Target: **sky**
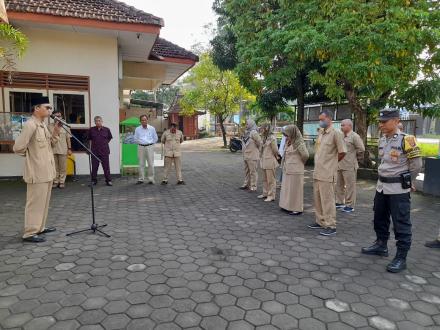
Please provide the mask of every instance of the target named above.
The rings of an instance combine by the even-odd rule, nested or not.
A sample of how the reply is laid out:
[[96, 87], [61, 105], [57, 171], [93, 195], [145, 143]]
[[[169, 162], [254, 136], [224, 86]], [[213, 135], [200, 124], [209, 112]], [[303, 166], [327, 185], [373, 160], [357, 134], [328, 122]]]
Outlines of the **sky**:
[[210, 36], [203, 27], [208, 24], [212, 24], [215, 26], [216, 19], [212, 7], [212, 0], [123, 0], [119, 0], [149, 13], [164, 19], [165, 25], [161, 30], [160, 36], [187, 49], [191, 49], [194, 44], [199, 43], [205, 45], [209, 45]]

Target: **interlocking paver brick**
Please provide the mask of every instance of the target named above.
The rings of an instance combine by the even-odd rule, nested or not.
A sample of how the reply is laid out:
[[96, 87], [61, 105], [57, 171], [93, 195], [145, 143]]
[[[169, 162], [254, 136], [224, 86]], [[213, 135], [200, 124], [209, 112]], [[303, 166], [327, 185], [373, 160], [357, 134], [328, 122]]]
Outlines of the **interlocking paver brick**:
[[379, 258], [360, 254], [360, 248], [374, 241], [371, 210], [375, 183], [359, 180], [357, 212], [347, 215], [338, 212], [338, 235], [325, 239], [303, 225], [313, 220], [311, 172], [307, 169], [305, 184], [305, 212], [298, 220], [279, 212], [277, 204], [263, 203], [250, 194], [237, 189], [242, 179], [242, 156], [224, 151], [197, 152], [196, 146], [205, 141], [201, 140], [184, 144], [183, 170], [187, 186], [135, 185], [136, 177], [114, 178], [114, 187], [96, 186], [96, 215], [99, 223], [106, 221], [110, 239], [95, 235], [64, 236], [70, 231], [89, 226], [90, 215], [87, 179], [80, 178], [78, 182], [69, 182], [65, 190], [54, 190], [48, 222], [59, 230], [47, 236], [47, 242], [41, 245], [23, 244], [20, 239], [22, 227], [25, 186], [17, 181], [0, 181], [0, 197], [7, 205], [6, 212], [0, 212], [0, 297], [0, 328], [105, 329], [234, 329], [324, 329], [335, 330], [376, 328], [381, 329], [418, 329], [440, 327], [440, 273], [438, 269], [439, 252], [422, 247], [424, 240], [436, 230], [440, 203], [438, 199], [416, 194], [412, 196], [414, 227], [413, 245], [408, 258], [408, 270], [400, 274], [387, 274], [385, 268], [395, 251], [394, 242], [390, 241], [390, 258]]

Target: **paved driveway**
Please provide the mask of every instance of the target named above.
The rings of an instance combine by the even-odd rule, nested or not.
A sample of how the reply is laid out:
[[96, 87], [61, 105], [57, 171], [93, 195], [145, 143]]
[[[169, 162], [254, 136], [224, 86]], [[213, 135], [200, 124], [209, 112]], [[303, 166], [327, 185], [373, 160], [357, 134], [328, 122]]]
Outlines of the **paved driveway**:
[[256, 195], [238, 190], [242, 180], [241, 155], [222, 151], [193, 152], [189, 147], [184, 155], [184, 177], [188, 185], [175, 186], [172, 177], [168, 186], [134, 185], [136, 177], [126, 177], [114, 180], [114, 187], [106, 187], [101, 183], [96, 190], [97, 222], [109, 224], [105, 229], [112, 237], [108, 239], [97, 235], [83, 234], [71, 238], [64, 235], [70, 231], [87, 227], [90, 223], [90, 196], [85, 180], [68, 184], [66, 190], [54, 190], [49, 219], [59, 230], [47, 236], [48, 242], [39, 245], [23, 244], [19, 236], [22, 228], [25, 186], [18, 182], [0, 182], [0, 197], [2, 201], [0, 216], [0, 328], [50, 329], [240, 329], [368, 329], [440, 329], [440, 252], [423, 247], [424, 240], [435, 238], [439, 228], [440, 200], [420, 195], [413, 195], [414, 242], [409, 257], [409, 270], [401, 274], [389, 274], [384, 269], [390, 259], [360, 255], [360, 248], [374, 241], [371, 221], [374, 186], [369, 182], [360, 182], [358, 207], [354, 215], [338, 214], [338, 233], [336, 237], [323, 237], [305, 227], [313, 218], [310, 172], [307, 172], [305, 191], [306, 212], [302, 217], [294, 218], [281, 213], [276, 203], [265, 203], [257, 199]]

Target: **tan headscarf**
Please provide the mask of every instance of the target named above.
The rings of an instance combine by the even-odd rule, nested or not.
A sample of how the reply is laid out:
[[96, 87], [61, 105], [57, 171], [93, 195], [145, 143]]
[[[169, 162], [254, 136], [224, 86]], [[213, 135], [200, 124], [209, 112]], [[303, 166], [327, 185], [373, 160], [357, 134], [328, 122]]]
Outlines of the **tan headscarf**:
[[250, 119], [249, 118], [246, 122], [246, 129], [244, 134], [243, 137], [244, 142], [245, 142], [246, 144], [249, 139], [252, 132], [253, 131], [257, 131], [258, 128], [254, 120]]
[[296, 125], [289, 125], [284, 128], [284, 132], [289, 139], [292, 146], [294, 150], [296, 150], [299, 152], [304, 163], [308, 160], [309, 156], [308, 150], [307, 149], [302, 135], [300, 131]]
[[272, 135], [272, 128], [270, 124], [269, 123], [265, 123], [263, 124], [262, 124], [260, 128], [261, 128], [261, 134], [263, 142], [264, 143], [266, 142], [268, 138]]

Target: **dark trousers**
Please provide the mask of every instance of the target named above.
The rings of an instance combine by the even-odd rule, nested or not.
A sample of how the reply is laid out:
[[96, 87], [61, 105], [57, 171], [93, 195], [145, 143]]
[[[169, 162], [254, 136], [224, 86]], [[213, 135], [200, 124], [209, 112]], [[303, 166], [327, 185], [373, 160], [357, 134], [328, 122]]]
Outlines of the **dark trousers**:
[[392, 219], [397, 248], [402, 251], [406, 251], [410, 250], [412, 233], [411, 230], [412, 225], [410, 219], [410, 193], [391, 195], [386, 195], [376, 191], [374, 202], [374, 229], [377, 235], [377, 239], [385, 242], [388, 241], [390, 234], [389, 230], [390, 224], [390, 217]]
[[[105, 180], [107, 182], [111, 181], [110, 171], [109, 160], [109, 155], [96, 155], [100, 158], [102, 167], [104, 172]], [[92, 164], [92, 181], [96, 182], [97, 180], [97, 174], [99, 166], [99, 161], [93, 157], [91, 158]]]

